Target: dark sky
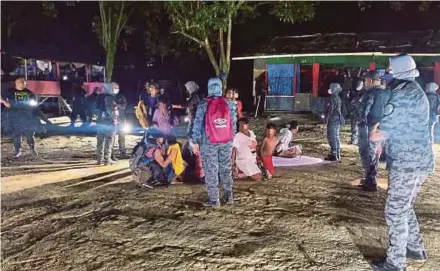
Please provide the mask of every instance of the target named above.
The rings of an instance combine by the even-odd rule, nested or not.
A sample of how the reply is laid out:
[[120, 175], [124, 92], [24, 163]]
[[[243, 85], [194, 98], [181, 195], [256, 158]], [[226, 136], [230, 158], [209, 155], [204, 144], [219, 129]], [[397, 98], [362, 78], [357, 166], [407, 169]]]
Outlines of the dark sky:
[[263, 42], [273, 36], [301, 35], [306, 34], [324, 33], [345, 32], [371, 32], [420, 30], [431, 29], [440, 29], [440, 3], [434, 1], [429, 11], [425, 12], [420, 12], [416, 9], [421, 2], [407, 2], [407, 6], [403, 11], [399, 12], [392, 11], [386, 2], [373, 2], [371, 8], [363, 12], [357, 7], [357, 2], [335, 1], [319, 2], [314, 20], [305, 23], [291, 24], [280, 23], [275, 17], [268, 15], [263, 15], [247, 22], [234, 28], [234, 49], [236, 55], [248, 50], [250, 46]]
[[[356, 2], [320, 2], [314, 20], [306, 23], [290, 24], [280, 23], [275, 17], [268, 15], [263, 6], [260, 10], [261, 15], [240, 25], [235, 25], [233, 29], [233, 47], [232, 56], [240, 55], [274, 36], [338, 32], [402, 31], [440, 28], [440, 12], [439, 3], [433, 2], [432, 7], [428, 12], [421, 12], [417, 11], [418, 2], [407, 2], [407, 7], [401, 12], [392, 11], [385, 2], [373, 2], [371, 8], [361, 12]], [[86, 62], [103, 59], [103, 51], [91, 26], [92, 17], [98, 14], [98, 2], [80, 2], [75, 8], [67, 7], [62, 3], [58, 2], [59, 13], [57, 19], [44, 17], [41, 13], [41, 2], [17, 2], [2, 2], [2, 6], [13, 6], [15, 11], [19, 13], [21, 18], [13, 33], [12, 41], [16, 44], [23, 45], [42, 54], [56, 54], [56, 56], [65, 56], [66, 60], [75, 59]], [[129, 42], [130, 47], [128, 52], [119, 51], [116, 64], [133, 64], [137, 67], [145, 68], [144, 54], [145, 50], [143, 36], [144, 26], [140, 25], [137, 33], [131, 36]], [[212, 73], [209, 62], [205, 59], [201, 62], [199, 57], [192, 54], [187, 57], [192, 59], [183, 70], [178, 71], [179, 74], [185, 73], [184, 78], [195, 77], [203, 78]], [[2, 15], [2, 49], [4, 49], [5, 33]], [[174, 62], [170, 66], [177, 66]]]
[[[260, 10], [261, 15], [243, 24], [235, 26], [233, 30], [233, 54], [238, 55], [259, 43], [263, 42], [272, 36], [276, 36], [333, 32], [400, 31], [440, 28], [440, 9], [437, 2], [433, 2], [432, 7], [428, 12], [421, 12], [417, 11], [418, 2], [407, 2], [407, 7], [401, 12], [392, 11], [385, 2], [373, 3], [371, 8], [361, 12], [356, 2], [319, 2], [314, 20], [306, 23], [290, 24], [281, 23], [274, 17], [266, 14], [264, 6]], [[57, 19], [47, 18], [38, 14], [40, 2], [6, 2], [2, 4], [16, 6], [18, 10], [23, 10], [23, 23], [18, 24], [12, 38], [22, 44], [30, 41], [34, 44], [53, 44], [65, 47], [66, 54], [73, 54], [71, 46], [76, 48], [79, 43], [81, 47], [76, 53], [81, 54], [85, 49], [95, 54], [102, 50], [95, 35], [91, 29], [91, 20], [97, 12], [97, 2], [82, 2], [71, 8], [57, 2], [59, 13]], [[141, 29], [130, 38], [131, 50], [138, 55], [144, 51], [144, 47]]]

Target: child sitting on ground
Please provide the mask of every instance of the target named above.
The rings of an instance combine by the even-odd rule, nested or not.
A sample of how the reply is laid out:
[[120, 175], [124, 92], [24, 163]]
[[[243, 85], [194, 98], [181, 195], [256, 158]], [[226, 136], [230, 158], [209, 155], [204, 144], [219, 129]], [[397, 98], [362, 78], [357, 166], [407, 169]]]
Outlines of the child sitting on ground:
[[281, 129], [280, 134], [276, 148], [275, 154], [280, 157], [293, 158], [299, 155], [301, 155], [302, 151], [301, 152], [301, 147], [297, 145], [292, 145], [292, 141], [293, 135], [297, 133], [298, 129], [298, 122], [296, 121], [291, 121], [289, 127]]
[[[238, 120], [239, 126], [239, 132], [234, 136], [233, 145], [233, 174], [239, 177], [250, 177], [257, 181], [261, 179], [261, 171], [257, 165], [256, 157], [256, 153], [257, 143], [256, 137], [253, 131], [249, 130], [249, 120], [246, 118], [242, 118]], [[237, 174], [238, 170], [242, 172], [241, 176]]]
[[274, 169], [272, 157], [273, 154], [277, 144], [276, 127], [274, 124], [270, 123], [266, 126], [265, 134], [265, 138], [264, 138], [260, 149], [260, 153], [261, 159], [267, 171], [268, 177], [270, 180], [274, 174]]

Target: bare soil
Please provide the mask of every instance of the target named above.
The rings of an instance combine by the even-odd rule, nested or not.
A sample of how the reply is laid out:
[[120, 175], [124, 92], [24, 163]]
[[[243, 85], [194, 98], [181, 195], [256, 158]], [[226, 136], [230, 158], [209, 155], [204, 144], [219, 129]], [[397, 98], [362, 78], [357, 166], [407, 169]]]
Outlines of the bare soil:
[[[94, 162], [96, 139], [92, 137], [67, 137], [55, 136], [38, 140], [39, 158], [27, 155], [18, 160], [10, 158], [13, 152], [10, 138], [2, 138], [1, 252], [2, 270], [246, 270], [369, 270], [368, 260], [384, 258], [387, 241], [386, 227], [383, 212], [386, 191], [371, 193], [357, 191], [350, 183], [362, 176], [357, 147], [348, 145], [348, 130], [343, 130], [343, 162], [302, 168], [278, 168], [276, 173], [282, 176], [269, 182], [236, 181], [234, 185], [236, 204], [215, 210], [204, 209], [201, 204], [206, 198], [205, 186], [184, 184], [150, 190], [140, 188], [132, 182], [126, 159], [113, 166], [96, 168]], [[437, 169], [423, 187], [416, 205], [416, 209], [430, 259], [423, 264], [409, 262], [408, 270], [439, 270], [440, 262], [440, 169], [437, 161]], [[304, 146], [306, 155], [322, 157], [328, 152], [324, 129], [302, 116], [295, 115], [305, 124], [295, 139]], [[255, 133], [261, 135], [266, 120], [253, 121]], [[131, 149], [139, 138], [131, 135], [126, 141]], [[289, 120], [292, 116], [282, 114], [282, 120], [272, 121], [279, 125]], [[380, 177], [386, 178], [386, 172], [381, 164]], [[440, 148], [436, 145], [436, 155], [439, 162]]]

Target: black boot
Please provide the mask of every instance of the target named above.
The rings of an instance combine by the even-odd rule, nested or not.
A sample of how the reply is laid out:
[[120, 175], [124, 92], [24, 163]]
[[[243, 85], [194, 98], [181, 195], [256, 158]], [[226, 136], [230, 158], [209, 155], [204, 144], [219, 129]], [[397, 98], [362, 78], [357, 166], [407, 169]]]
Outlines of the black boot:
[[375, 262], [371, 263], [371, 267], [373, 271], [406, 271], [406, 268], [399, 268], [391, 264], [386, 261], [378, 261], [380, 262]]
[[428, 258], [428, 257], [425, 250], [418, 251], [414, 251], [407, 248], [406, 256], [408, 260], [409, 259], [419, 262], [425, 262]]
[[233, 193], [234, 192], [225, 190], [224, 193], [223, 199], [226, 204], [231, 205], [234, 203], [233, 194]]
[[323, 159], [326, 161], [338, 161], [338, 160], [335, 154], [329, 154], [328, 156]]

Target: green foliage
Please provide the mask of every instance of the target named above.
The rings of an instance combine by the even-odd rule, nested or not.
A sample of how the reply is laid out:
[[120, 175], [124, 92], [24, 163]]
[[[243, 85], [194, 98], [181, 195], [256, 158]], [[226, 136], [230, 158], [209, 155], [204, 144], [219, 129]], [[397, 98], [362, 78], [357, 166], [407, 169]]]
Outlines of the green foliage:
[[191, 42], [199, 47], [204, 49], [217, 75], [223, 72], [228, 74], [230, 66], [231, 35], [233, 24], [242, 23], [247, 19], [258, 15], [256, 10], [259, 5], [271, 5], [270, 14], [278, 17], [281, 21], [292, 23], [310, 20], [314, 17], [316, 3], [312, 2], [291, 2], [285, 1], [263, 2], [233, 1], [168, 1], [165, 8], [172, 23], [171, 32], [178, 34], [186, 40]]
[[106, 52], [106, 79], [108, 83], [112, 81], [113, 70], [115, 57], [121, 33], [127, 24], [127, 22], [132, 12], [126, 10], [127, 5], [126, 2], [119, 2], [99, 1], [99, 7], [100, 15], [94, 18], [93, 27], [94, 30], [97, 34], [101, 44]]
[[279, 18], [281, 22], [289, 23], [293, 23], [307, 21], [313, 19], [315, 12], [315, 6], [318, 4], [314, 2], [292, 1], [283, 1], [279, 2], [274, 2], [270, 11], [270, 14], [275, 16]]

